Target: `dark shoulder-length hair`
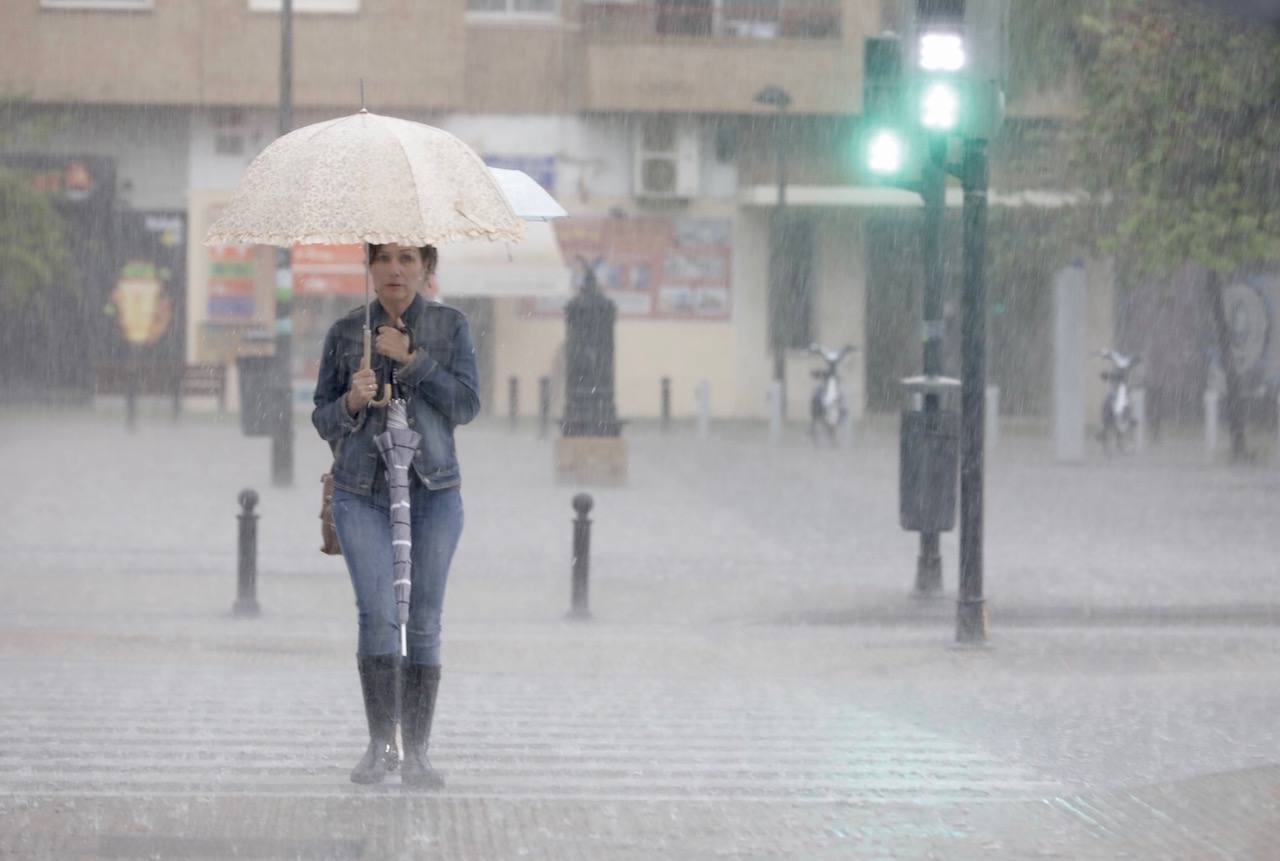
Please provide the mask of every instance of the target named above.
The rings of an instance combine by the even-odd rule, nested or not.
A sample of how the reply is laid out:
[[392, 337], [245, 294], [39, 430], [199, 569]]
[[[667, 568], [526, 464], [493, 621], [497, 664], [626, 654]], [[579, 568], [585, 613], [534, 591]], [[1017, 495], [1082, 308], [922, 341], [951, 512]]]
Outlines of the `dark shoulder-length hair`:
[[[424, 265], [426, 272], [430, 274], [435, 272], [438, 262], [438, 251], [436, 247], [432, 245], [425, 245], [417, 248]], [[377, 253], [385, 245], [381, 244], [366, 243], [367, 258], [368, 262], [372, 263]]]

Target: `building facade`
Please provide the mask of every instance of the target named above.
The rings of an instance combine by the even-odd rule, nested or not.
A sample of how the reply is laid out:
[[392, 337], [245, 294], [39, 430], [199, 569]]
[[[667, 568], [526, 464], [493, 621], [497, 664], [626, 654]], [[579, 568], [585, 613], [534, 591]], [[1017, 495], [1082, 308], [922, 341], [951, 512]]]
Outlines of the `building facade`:
[[[572, 216], [555, 226], [567, 283], [525, 291], [447, 278], [450, 249], [441, 249], [444, 296], [473, 314], [488, 402], [499, 413], [510, 377], [519, 380], [522, 412], [533, 413], [538, 376], [562, 377], [564, 328], [560, 308], [587, 264], [618, 305], [617, 394], [620, 415], [638, 419], [658, 414], [661, 378], [671, 378], [674, 414], [692, 415], [696, 383], [708, 382], [714, 416], [764, 418], [776, 361], [778, 297], [769, 297], [771, 226], [783, 192], [793, 280], [783, 298], [790, 346], [781, 356], [790, 418], [807, 416], [811, 366], [804, 344], [860, 347], [847, 366], [846, 394], [856, 415], [896, 408], [897, 380], [919, 369], [919, 302], [911, 221], [919, 207], [911, 195], [860, 187], [848, 154], [859, 121], [863, 40], [892, 26], [897, 3], [861, 0], [293, 0], [293, 126], [357, 111], [362, 91], [369, 110], [426, 122], [457, 134], [494, 166], [520, 167], [551, 190]], [[275, 304], [270, 250], [203, 247], [199, 239], [250, 160], [278, 134], [280, 23], [279, 0], [3, 0], [5, 43], [0, 55], [0, 91], [22, 99], [11, 108], [21, 130], [0, 143], [6, 153], [110, 161], [115, 208], [158, 218], [185, 249], [181, 314], [173, 329], [185, 362], [226, 362], [267, 347]], [[358, 268], [349, 256], [311, 251], [294, 260], [294, 372], [299, 399], [306, 398], [324, 327], [360, 301]], [[1047, 359], [992, 366], [1027, 396], [1005, 401], [1006, 409], [1042, 415], [1049, 406], [1033, 394], [1050, 383]], [[1003, 173], [995, 163], [993, 204], [1051, 209], [1065, 198], [1029, 177]], [[1110, 341], [1112, 288], [1107, 266], [1089, 265], [1090, 341]], [[1012, 107], [1010, 123], [1053, 121], [1070, 112], [1070, 94], [1050, 93]], [[1018, 301], [1033, 332], [1051, 332], [1046, 302]], [[785, 110], [761, 96], [769, 87], [786, 91]], [[1021, 288], [1045, 296], [1048, 283]]]

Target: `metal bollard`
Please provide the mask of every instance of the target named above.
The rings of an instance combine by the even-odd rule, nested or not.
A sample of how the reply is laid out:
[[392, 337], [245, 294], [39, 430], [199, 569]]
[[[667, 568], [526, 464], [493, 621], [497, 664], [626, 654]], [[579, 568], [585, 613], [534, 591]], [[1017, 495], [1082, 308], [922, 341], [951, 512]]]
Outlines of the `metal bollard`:
[[549, 431], [551, 406], [551, 382], [550, 377], [544, 375], [539, 378], [539, 438], [545, 439]]
[[696, 430], [698, 438], [705, 438], [709, 436], [710, 420], [710, 382], [704, 379], [698, 382], [695, 387], [696, 421]]
[[992, 384], [987, 386], [985, 390], [985, 423], [984, 434], [985, 452], [989, 454], [998, 447], [1000, 434], [1000, 397], [1001, 391], [1000, 386]]
[[130, 367], [125, 396], [125, 422], [127, 431], [135, 433], [137, 426], [137, 417], [138, 381], [136, 368]]
[[513, 375], [509, 377], [508, 392], [508, 406], [510, 423], [513, 430], [517, 428], [518, 419], [519, 382], [517, 377]]
[[237, 518], [239, 522], [238, 537], [238, 569], [237, 598], [232, 608], [233, 616], [244, 618], [257, 617], [261, 611], [256, 598], [256, 522], [258, 517], [253, 510], [259, 500], [258, 494], [252, 489], [244, 489], [237, 497], [242, 510]]
[[593, 506], [593, 500], [590, 494], [580, 493], [573, 497], [572, 505], [577, 514], [573, 524], [572, 597], [569, 619], [586, 620], [590, 618], [588, 606], [588, 584], [590, 560], [590, 535], [591, 521], [588, 516]]
[[767, 394], [769, 414], [769, 442], [774, 445], [781, 442], [783, 434], [783, 418], [784, 412], [782, 400], [783, 396], [783, 387], [781, 381], [774, 381], [769, 384]]
[[1131, 408], [1135, 425], [1134, 432], [1134, 452], [1140, 454], [1146, 451], [1147, 439], [1147, 425], [1146, 392], [1144, 388], [1135, 388], [1131, 395]]
[[660, 381], [661, 401], [661, 408], [660, 412], [661, 418], [661, 430], [667, 433], [670, 429], [671, 409], [671, 378], [668, 376], [663, 376]]
[[1219, 409], [1219, 393], [1214, 389], [1209, 389], [1204, 392], [1203, 398], [1204, 402], [1204, 440], [1206, 457], [1212, 460], [1218, 447]]

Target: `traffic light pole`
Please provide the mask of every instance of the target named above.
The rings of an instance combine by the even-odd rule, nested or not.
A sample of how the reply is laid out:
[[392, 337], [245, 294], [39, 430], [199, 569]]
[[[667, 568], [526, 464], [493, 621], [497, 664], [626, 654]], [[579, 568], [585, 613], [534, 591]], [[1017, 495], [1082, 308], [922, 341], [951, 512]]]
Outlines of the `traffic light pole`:
[[[784, 239], [787, 235], [786, 186], [786, 153], [783, 146], [782, 133], [783, 116], [790, 99], [783, 94], [777, 94], [776, 104], [778, 109], [773, 122], [773, 139], [776, 161], [777, 195], [776, 206], [772, 214], [770, 259], [772, 266], [772, 288], [776, 291], [789, 273], [786, 263], [787, 250]], [[774, 344], [773, 365], [773, 378], [778, 387], [780, 418], [785, 423], [787, 416], [787, 399], [785, 345], [779, 335], [778, 342]]]
[[[273, 485], [279, 487], [292, 487], [294, 468], [293, 435], [293, 409], [291, 345], [291, 309], [292, 287], [289, 248], [278, 248], [276, 253], [275, 314], [275, 347], [276, 373], [285, 398], [272, 439], [271, 452], [271, 472]], [[292, 130], [292, 0], [281, 0], [281, 37], [279, 131], [282, 136]]]
[[[944, 277], [942, 251], [942, 233], [945, 204], [946, 173], [945, 166], [945, 139], [933, 136], [930, 140], [928, 156], [923, 165], [920, 190], [924, 206], [922, 245], [924, 266], [923, 313], [923, 375], [928, 378], [940, 377], [942, 373], [943, 305]], [[914, 596], [931, 598], [942, 592], [942, 568], [939, 532], [921, 532]], [[938, 413], [941, 407], [939, 394], [932, 392], [924, 395], [923, 412]]]
[[[786, 249], [784, 239], [787, 234], [786, 191], [786, 155], [782, 145], [781, 131], [782, 111], [781, 107], [774, 119], [774, 143], [776, 154], [777, 198], [770, 225], [770, 253], [772, 288], [777, 290], [787, 271], [785, 264]], [[773, 378], [778, 387], [781, 418], [785, 423], [787, 412], [785, 346], [779, 341], [773, 345]]]
[[964, 269], [963, 290], [961, 398], [960, 545], [959, 595], [957, 609], [957, 643], [983, 643], [987, 638], [987, 617], [983, 592], [984, 464], [985, 396], [985, 266], [988, 194], [988, 160], [985, 140], [965, 139], [962, 174], [964, 195], [963, 228]]

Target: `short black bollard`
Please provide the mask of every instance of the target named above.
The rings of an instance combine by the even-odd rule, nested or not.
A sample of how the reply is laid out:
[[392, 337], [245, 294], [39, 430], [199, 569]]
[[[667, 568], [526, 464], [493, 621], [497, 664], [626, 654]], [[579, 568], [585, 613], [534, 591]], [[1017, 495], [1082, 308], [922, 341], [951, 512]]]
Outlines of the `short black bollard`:
[[238, 571], [237, 598], [232, 608], [233, 616], [244, 618], [255, 617], [261, 612], [256, 597], [256, 522], [258, 517], [253, 510], [259, 500], [258, 494], [252, 489], [245, 489], [240, 492], [238, 500], [242, 510], [238, 517], [239, 524], [238, 537]]
[[125, 419], [126, 429], [130, 432], [136, 431], [137, 425], [137, 405], [139, 384], [138, 382], [136, 368], [130, 368], [125, 395]]
[[661, 379], [661, 430], [666, 433], [670, 427], [671, 405], [671, 378], [664, 375]]
[[591, 618], [588, 606], [588, 585], [590, 558], [590, 535], [591, 521], [588, 516], [594, 502], [590, 494], [580, 492], [572, 499], [572, 505], [578, 516], [574, 521], [572, 575], [572, 600], [569, 619], [585, 620]]
[[518, 405], [519, 383], [518, 378], [514, 375], [509, 377], [508, 394], [508, 404], [510, 423], [513, 430], [517, 428], [518, 422]]
[[551, 381], [549, 376], [540, 376], [539, 381], [539, 438], [545, 439], [549, 431], [551, 406]]

